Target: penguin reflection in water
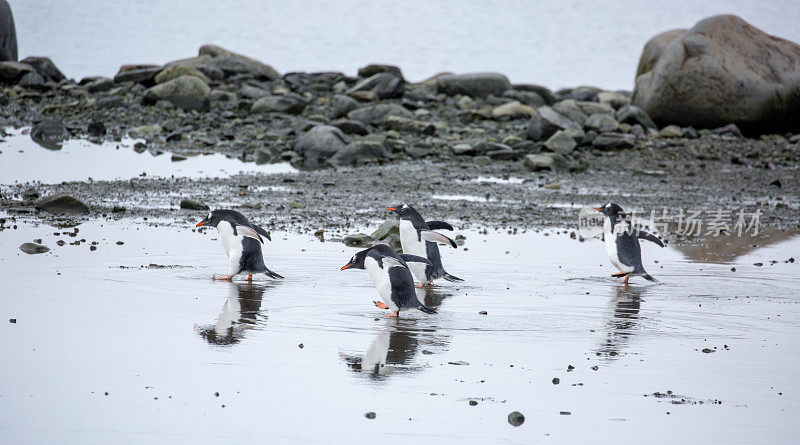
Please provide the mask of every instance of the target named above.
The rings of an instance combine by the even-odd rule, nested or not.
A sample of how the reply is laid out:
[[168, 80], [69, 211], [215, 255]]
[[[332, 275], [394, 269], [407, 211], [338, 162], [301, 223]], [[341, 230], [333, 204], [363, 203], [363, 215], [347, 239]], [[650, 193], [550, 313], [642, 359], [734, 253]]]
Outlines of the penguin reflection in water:
[[641, 248], [638, 239], [642, 238], [664, 247], [663, 242], [654, 235], [642, 230], [634, 229], [630, 218], [619, 205], [610, 202], [602, 207], [593, 209], [604, 214], [604, 222], [603, 237], [608, 255], [611, 262], [620, 272], [611, 275], [617, 278], [624, 277], [623, 283], [627, 284], [631, 276], [641, 276], [650, 281], [657, 282], [657, 280], [647, 273], [642, 265]]
[[361, 269], [366, 269], [369, 273], [383, 302], [373, 302], [376, 306], [382, 309], [388, 309], [392, 311], [391, 317], [399, 316], [399, 311], [407, 309], [418, 309], [426, 313], [435, 313], [435, 310], [423, 305], [418, 299], [415, 291], [413, 277], [407, 263], [421, 263], [429, 265], [432, 263], [428, 259], [414, 255], [404, 254], [399, 254], [386, 244], [378, 244], [367, 249], [357, 252], [341, 270], [352, 268]]
[[229, 282], [229, 296], [225, 301], [215, 324], [204, 326], [196, 326], [196, 331], [209, 343], [219, 345], [234, 345], [243, 339], [247, 331], [266, 321], [266, 311], [261, 309], [264, 292], [269, 288], [266, 284], [241, 282]]
[[230, 268], [228, 276], [214, 277], [216, 279], [231, 281], [233, 277], [239, 274], [248, 274], [248, 280], [252, 280], [253, 274], [264, 273], [271, 278], [280, 280], [284, 277], [267, 268], [264, 262], [261, 247], [264, 242], [264, 238], [271, 241], [270, 233], [259, 226], [251, 222], [242, 214], [233, 210], [214, 210], [208, 214], [206, 218], [199, 222], [196, 227], [207, 226], [217, 227], [226, 253], [229, 258]]
[[458, 245], [451, 239], [433, 230], [441, 229], [453, 231], [453, 227], [448, 223], [441, 221], [425, 221], [418, 211], [408, 204], [387, 207], [387, 210], [393, 211], [400, 217], [399, 232], [402, 248], [404, 253], [420, 256], [429, 259], [429, 264], [413, 263], [408, 266], [420, 283], [420, 287], [433, 284], [434, 279], [442, 278], [451, 282], [458, 282], [464, 280], [446, 272], [443, 267], [439, 250], [437, 243], [448, 244], [455, 249]]

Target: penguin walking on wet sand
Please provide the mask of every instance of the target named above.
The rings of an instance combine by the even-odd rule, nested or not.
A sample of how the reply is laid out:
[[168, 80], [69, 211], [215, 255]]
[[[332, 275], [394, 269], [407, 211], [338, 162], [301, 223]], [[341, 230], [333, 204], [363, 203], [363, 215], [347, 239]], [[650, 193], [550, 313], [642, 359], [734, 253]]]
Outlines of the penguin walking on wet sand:
[[603, 237], [608, 255], [611, 262], [620, 272], [611, 275], [617, 278], [624, 277], [623, 283], [627, 284], [631, 276], [641, 276], [650, 281], [657, 282], [657, 280], [646, 272], [642, 264], [641, 249], [638, 239], [641, 238], [652, 242], [664, 248], [663, 242], [654, 235], [642, 230], [632, 228], [632, 221], [620, 206], [614, 203], [609, 203], [601, 207], [593, 209], [604, 214], [604, 222]]
[[357, 252], [341, 270], [352, 268], [361, 269], [366, 269], [369, 273], [383, 302], [374, 301], [375, 305], [382, 309], [388, 309], [392, 311], [391, 317], [398, 317], [400, 311], [406, 309], [417, 309], [429, 314], [435, 313], [436, 311], [422, 304], [417, 297], [414, 287], [414, 281], [408, 264], [420, 263], [430, 265], [430, 261], [422, 257], [406, 254], [399, 254], [386, 244], [378, 244], [367, 249]]
[[233, 210], [213, 210], [202, 220], [195, 227], [210, 226], [218, 228], [225, 251], [229, 258], [230, 266], [229, 275], [220, 277], [214, 277], [215, 279], [231, 281], [233, 277], [239, 274], [248, 274], [248, 280], [252, 280], [253, 274], [264, 273], [271, 278], [280, 280], [284, 277], [268, 269], [264, 262], [261, 247], [264, 238], [271, 240], [270, 233], [259, 226], [251, 222], [242, 214]]
[[419, 282], [420, 287], [433, 284], [434, 280], [441, 278], [451, 282], [465, 281], [460, 278], [447, 273], [443, 267], [439, 250], [437, 243], [448, 244], [454, 248], [458, 248], [454, 240], [432, 230], [443, 229], [452, 231], [453, 227], [448, 223], [441, 221], [425, 221], [417, 210], [408, 204], [386, 207], [400, 216], [399, 233], [403, 252], [409, 254], [420, 256], [428, 259], [430, 264], [413, 263], [409, 265], [410, 269]]

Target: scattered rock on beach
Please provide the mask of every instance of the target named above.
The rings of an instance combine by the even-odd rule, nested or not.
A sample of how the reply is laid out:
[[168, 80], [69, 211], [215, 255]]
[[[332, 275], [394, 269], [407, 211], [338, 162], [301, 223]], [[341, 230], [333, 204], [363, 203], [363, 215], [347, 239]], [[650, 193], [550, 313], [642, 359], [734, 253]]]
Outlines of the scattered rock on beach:
[[55, 214], [82, 214], [89, 213], [90, 209], [86, 204], [74, 197], [67, 195], [55, 195], [44, 198], [34, 205], [35, 209], [46, 211]]
[[33, 255], [34, 254], [39, 254], [48, 252], [50, 249], [42, 244], [30, 242], [26, 242], [19, 246], [20, 250], [27, 254]]
[[503, 92], [512, 88], [511, 84], [505, 75], [498, 73], [472, 73], [468, 74], [450, 74], [442, 75], [436, 78], [436, 83], [438, 91], [451, 96], [459, 94], [465, 95], [476, 98], [482, 98], [491, 95], [501, 96]]
[[210, 210], [209, 206], [201, 202], [187, 198], [183, 198], [180, 203], [180, 208], [188, 210]]
[[157, 85], [148, 89], [145, 93], [144, 99], [146, 104], [154, 104], [160, 100], [166, 100], [172, 103], [173, 106], [188, 110], [203, 110], [209, 107], [210, 88], [207, 84], [197, 77], [189, 75], [184, 75]]

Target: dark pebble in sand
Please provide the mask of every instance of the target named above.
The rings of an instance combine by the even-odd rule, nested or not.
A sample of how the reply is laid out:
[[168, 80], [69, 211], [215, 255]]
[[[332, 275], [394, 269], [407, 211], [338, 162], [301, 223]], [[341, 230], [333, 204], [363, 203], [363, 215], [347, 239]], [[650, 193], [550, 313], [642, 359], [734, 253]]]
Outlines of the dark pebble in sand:
[[376, 417], [376, 413], [374, 412], [368, 412], [363, 415], [368, 419], [375, 419]]
[[304, 347], [304, 345], [305, 344], [302, 343], [298, 344], [298, 347], [301, 349], [305, 348]]
[[220, 395], [220, 393], [219, 392], [215, 392], [214, 395], [215, 397], [219, 397]]
[[574, 370], [574, 366], [572, 365], [568, 365], [567, 370], [567, 372], [572, 372], [570, 371]]
[[736, 269], [735, 267], [731, 267], [731, 269], [730, 269], [733, 273], [734, 271], [735, 273]]
[[109, 395], [109, 392], [105, 391], [107, 392], [104, 392], [104, 395], [107, 396]]
[[465, 361], [451, 361], [447, 363], [451, 365], [469, 365], [469, 363]]
[[124, 242], [122, 241], [117, 241], [116, 244], [119, 245], [124, 245]]
[[560, 379], [556, 377], [552, 379], [552, 383], [555, 385], [558, 385], [560, 383]]
[[759, 262], [754, 263], [754, 266], [758, 266], [759, 267], [763, 266], [763, 263]]
[[97, 247], [93, 245], [90, 246], [90, 251], [94, 251], [97, 250]]
[[513, 411], [515, 412], [511, 412], [508, 416], [508, 423], [515, 427], [523, 424], [525, 420], [525, 418], [523, 414], [517, 411]]
[[478, 405], [478, 402], [474, 400], [470, 400], [469, 403], [470, 406], [474, 406]]
[[51, 249], [43, 245], [36, 243], [27, 242], [20, 245], [19, 249], [25, 253], [31, 255], [35, 254], [39, 254], [47, 252]]
[[17, 320], [18, 319], [12, 318], [8, 320], [10, 321], [8, 322], [16, 324]]
[[571, 415], [571, 412], [567, 411], [560, 411], [559, 414], [562, 415]]
[[701, 350], [703, 351], [701, 352], [706, 353], [712, 353], [717, 351], [707, 348], [705, 348]]
[[489, 313], [486, 311], [479, 311], [479, 314], [482, 315], [486, 315]]

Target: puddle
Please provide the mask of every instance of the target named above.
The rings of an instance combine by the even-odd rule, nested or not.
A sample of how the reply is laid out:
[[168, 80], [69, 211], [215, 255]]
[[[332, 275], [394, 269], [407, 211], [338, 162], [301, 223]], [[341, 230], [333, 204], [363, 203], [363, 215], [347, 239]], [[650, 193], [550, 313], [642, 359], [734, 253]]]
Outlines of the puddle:
[[221, 177], [241, 173], [257, 172], [269, 174], [298, 172], [290, 164], [284, 163], [258, 165], [229, 158], [221, 154], [212, 154], [174, 157], [171, 153], [166, 152], [156, 155], [146, 150], [140, 153], [133, 149], [137, 140], [126, 138], [119, 142], [110, 142], [99, 144], [77, 139], [65, 141], [59, 150], [47, 149], [34, 142], [26, 130], [7, 130], [8, 134], [0, 144], [0, 183], [4, 184], [37, 181], [44, 183], [58, 183], [64, 181], [84, 181], [90, 179], [96, 181], [133, 178], [142, 176], [199, 178], [204, 177]]
[[479, 176], [471, 181], [473, 182], [482, 183], [512, 184], [519, 184], [523, 183], [526, 179], [514, 177], [505, 177], [483, 176]]
[[[419, 291], [426, 304], [440, 308], [438, 314], [391, 321], [371, 303], [377, 295], [365, 270], [339, 271], [356, 249], [302, 235], [275, 233], [264, 249], [267, 266], [286, 277], [285, 281], [215, 282], [209, 278], [228, 269], [215, 232], [199, 233], [190, 228], [154, 227], [137, 220], [91, 222], [67, 229], [16, 220], [0, 231], [0, 288], [4, 289], [0, 323], [2, 374], [0, 381], [0, 436], [27, 442], [99, 442], [114, 430], [133, 440], [240, 442], [269, 436], [273, 441], [339, 443], [342, 437], [395, 441], [440, 441], [444, 436], [468, 443], [530, 443], [532, 438], [578, 441], [588, 429], [601, 437], [624, 437], [632, 442], [651, 440], [653, 430], [669, 428], [670, 441], [791, 442], [800, 434], [800, 383], [796, 378], [800, 353], [799, 262], [783, 262], [800, 256], [800, 237], [787, 237], [712, 264], [677, 249], [643, 244], [645, 268], [661, 282], [655, 285], [636, 279], [628, 288], [608, 278], [612, 270], [600, 240], [576, 241], [561, 233], [481, 234], [466, 230], [466, 247], [443, 252], [445, 268], [467, 281]], [[24, 255], [17, 246], [40, 237], [52, 251], [38, 255]], [[511, 411], [520, 411], [528, 420], [515, 429], [506, 422]], [[253, 418], [265, 419], [265, 428], [253, 428]], [[374, 421], [363, 417], [369, 410], [378, 414]]]

